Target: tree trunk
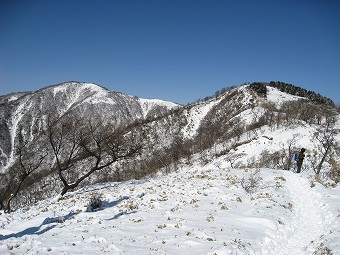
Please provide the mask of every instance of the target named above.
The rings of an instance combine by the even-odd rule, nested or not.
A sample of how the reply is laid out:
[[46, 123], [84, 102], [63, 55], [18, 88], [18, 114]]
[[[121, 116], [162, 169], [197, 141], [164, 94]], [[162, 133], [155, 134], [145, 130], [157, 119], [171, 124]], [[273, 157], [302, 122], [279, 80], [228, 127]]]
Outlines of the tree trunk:
[[324, 153], [322, 158], [317, 168], [316, 176], [317, 175], [319, 175], [321, 171], [322, 165], [324, 162], [328, 154], [330, 147], [329, 145], [326, 149], [325, 153]]

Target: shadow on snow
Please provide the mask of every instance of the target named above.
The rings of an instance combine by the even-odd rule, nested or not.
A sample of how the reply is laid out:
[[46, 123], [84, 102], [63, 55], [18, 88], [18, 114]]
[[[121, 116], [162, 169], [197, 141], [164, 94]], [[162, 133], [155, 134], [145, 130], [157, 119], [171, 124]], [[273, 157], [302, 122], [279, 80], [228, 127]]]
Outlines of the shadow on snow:
[[[63, 222], [74, 217], [76, 215], [80, 213], [78, 212], [72, 212], [64, 216], [55, 217], [49, 218], [51, 217], [46, 218], [39, 226], [35, 227], [31, 227], [17, 233], [13, 233], [8, 235], [0, 236], [0, 240], [5, 240], [14, 237], [14, 238], [18, 238], [22, 237], [26, 235], [34, 235], [32, 234], [39, 235], [43, 234], [46, 232], [56, 227], [58, 224]], [[53, 223], [56, 223], [54, 224], [42, 229], [43, 226]]]
[[[53, 229], [58, 226], [58, 223], [62, 223], [66, 221], [67, 220], [72, 219], [74, 216], [79, 214], [81, 212], [73, 212], [73, 211], [68, 214], [64, 216], [53, 217], [49, 217], [44, 220], [39, 226], [35, 227], [31, 227], [21, 231], [17, 233], [13, 233], [8, 235], [0, 235], [0, 240], [6, 240], [13, 237], [16, 238], [20, 238], [26, 235], [40, 235], [45, 233], [48, 231]], [[117, 206], [120, 203], [125, 200], [129, 199], [128, 195], [123, 197], [117, 200], [110, 202], [104, 202], [102, 207], [101, 210]], [[132, 214], [138, 212], [136, 211], [131, 211], [129, 212], [121, 212], [117, 214], [113, 217], [109, 219], [106, 220], [108, 221], [117, 219], [123, 215], [127, 215]], [[48, 225], [50, 224], [54, 224], [52, 225]], [[87, 212], [90, 213], [92, 212]], [[45, 228], [43, 227], [46, 226]]]

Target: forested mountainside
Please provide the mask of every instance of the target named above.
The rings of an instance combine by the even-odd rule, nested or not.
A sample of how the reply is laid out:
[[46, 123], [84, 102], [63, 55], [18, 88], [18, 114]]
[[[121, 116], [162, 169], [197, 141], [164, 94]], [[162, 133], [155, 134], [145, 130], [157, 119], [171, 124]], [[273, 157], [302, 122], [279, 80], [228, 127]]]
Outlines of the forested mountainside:
[[60, 193], [64, 194], [69, 191], [92, 183], [142, 178], [162, 171], [169, 172], [175, 170], [178, 162], [192, 163], [193, 155], [200, 155], [201, 162], [208, 162], [215, 157], [224, 157], [231, 167], [268, 167], [280, 169], [290, 169], [291, 156], [297, 148], [307, 147], [309, 160], [305, 164], [317, 174], [322, 174], [339, 182], [339, 111], [332, 101], [321, 96], [314, 97], [287, 93], [284, 83], [255, 83], [227, 89], [204, 101], [184, 106], [158, 100], [146, 100], [116, 92], [112, 92], [93, 84], [82, 84], [73, 82], [50, 87], [35, 92], [14, 94], [0, 97], [1, 183], [0, 199], [3, 207], [8, 207], [9, 200], [14, 208]]
[[171, 109], [178, 106], [177, 104], [156, 100], [142, 99], [117, 92], [112, 92], [102, 87], [92, 84], [74, 82], [70, 82], [44, 88], [36, 92], [10, 94], [10, 95], [0, 97], [0, 114], [1, 118], [0, 129], [0, 150], [2, 158], [0, 162], [0, 166], [5, 166], [8, 162], [12, 162], [15, 156], [13, 153], [19, 142], [26, 141], [32, 141], [43, 130], [48, 118], [57, 118], [71, 113], [83, 119], [87, 119], [106, 124], [109, 123], [115, 126], [124, 125], [135, 122], [140, 119], [154, 118], [161, 115]]

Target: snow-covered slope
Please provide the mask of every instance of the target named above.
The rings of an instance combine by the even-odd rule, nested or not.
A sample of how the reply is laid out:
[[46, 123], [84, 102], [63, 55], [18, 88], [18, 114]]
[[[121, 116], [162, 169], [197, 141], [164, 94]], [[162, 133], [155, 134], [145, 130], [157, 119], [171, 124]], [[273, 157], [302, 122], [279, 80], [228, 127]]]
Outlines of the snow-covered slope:
[[219, 100], [212, 100], [195, 105], [186, 110], [187, 122], [186, 126], [184, 126], [182, 130], [184, 138], [191, 138], [195, 136], [199, 127], [200, 127], [202, 121], [208, 113], [208, 112], [212, 110], [213, 107], [220, 103], [221, 99], [217, 99]]
[[114, 126], [131, 123], [137, 120], [146, 118], [150, 116], [154, 117], [159, 116], [174, 108], [180, 107], [174, 103], [159, 100], [143, 99], [117, 92], [113, 92], [91, 83], [68, 82], [45, 88], [35, 92], [21, 93], [12, 94], [0, 97], [0, 174], [5, 166], [11, 164], [15, 159], [14, 152], [19, 140], [21, 139], [30, 141], [46, 124], [45, 122], [48, 115], [53, 114], [61, 116], [67, 112], [72, 111], [77, 112], [80, 118], [89, 119], [98, 119], [105, 123], [109, 123]]
[[303, 97], [296, 96], [282, 92], [276, 88], [268, 86], [267, 87], [267, 100], [270, 102], [280, 105], [283, 103], [287, 102], [294, 101], [301, 99]]
[[[167, 175], [139, 181], [133, 181], [92, 186], [69, 194], [61, 200], [45, 200], [29, 208], [20, 209], [9, 215], [1, 213], [0, 218], [0, 254], [175, 254], [279, 254], [332, 254], [325, 251], [331, 250], [333, 254], [340, 254], [340, 231], [339, 216], [340, 192], [339, 188], [327, 189], [316, 183], [312, 189], [308, 170], [301, 174], [282, 170], [262, 169], [258, 172], [253, 169], [246, 170], [230, 169], [221, 157], [203, 166], [196, 164], [189, 166], [182, 166], [178, 171]], [[101, 195], [104, 202], [101, 210], [94, 212], [86, 211], [90, 199], [94, 194]], [[252, 173], [258, 181], [256, 187], [251, 193], [247, 193], [241, 184], [243, 180], [249, 179]]]
[[146, 117], [151, 115], [155, 116], [157, 116], [157, 114], [160, 109], [169, 110], [174, 109], [179, 107], [179, 105], [175, 103], [170, 102], [157, 99], [145, 99], [139, 98], [139, 101], [143, 111], [143, 116]]

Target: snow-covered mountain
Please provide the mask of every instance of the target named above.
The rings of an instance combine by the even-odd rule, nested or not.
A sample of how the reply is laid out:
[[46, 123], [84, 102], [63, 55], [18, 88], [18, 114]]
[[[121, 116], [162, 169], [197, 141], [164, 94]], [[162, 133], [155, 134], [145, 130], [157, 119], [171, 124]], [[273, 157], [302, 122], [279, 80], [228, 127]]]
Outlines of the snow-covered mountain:
[[[311, 156], [320, 141], [315, 136], [326, 122], [333, 119], [332, 126], [339, 127], [339, 115], [335, 107], [328, 104], [313, 103], [314, 101], [326, 102], [330, 101], [312, 93], [288, 84], [278, 83], [255, 83], [226, 90], [218, 96], [199, 103], [186, 106], [181, 106], [176, 104], [155, 99], [142, 99], [117, 92], [113, 92], [94, 84], [73, 82], [69, 82], [28, 93], [18, 93], [0, 97], [0, 172], [4, 173], [8, 167], [14, 164], [18, 158], [17, 147], [25, 142], [31, 142], [36, 137], [45, 132], [47, 119], [51, 115], [62, 116], [71, 112], [80, 118], [108, 124], [114, 127], [119, 125], [132, 123], [138, 120], [148, 120], [140, 126], [139, 135], [143, 148], [141, 159], [145, 162], [141, 164], [147, 169], [139, 172], [133, 169], [133, 175], [125, 173], [136, 167], [136, 162], [126, 166], [129, 170], [121, 169], [127, 177], [139, 178], [164, 167], [170, 169], [175, 161], [182, 157], [190, 157], [191, 154], [209, 151], [213, 148], [214, 154], [225, 154], [232, 158], [247, 157], [247, 150], [254, 149], [259, 153], [255, 156], [248, 157], [248, 163], [242, 165], [260, 165], [257, 159], [265, 157], [275, 156], [275, 160], [270, 161], [271, 167], [287, 168], [288, 161], [292, 150], [303, 146], [308, 148]], [[334, 140], [339, 141], [339, 133], [333, 132]], [[314, 166], [318, 156], [313, 155]], [[280, 134], [289, 134], [281, 139]], [[291, 91], [292, 95], [283, 91], [286, 90]], [[47, 146], [42, 144], [37, 150]], [[303, 94], [314, 100], [306, 99]], [[260, 94], [266, 89], [266, 95]], [[328, 170], [332, 167], [328, 164]], [[51, 167], [46, 165], [46, 169]]]
[[47, 115], [51, 113], [61, 116], [71, 111], [76, 112], [81, 118], [90, 119], [90, 118], [97, 119], [105, 123], [110, 123], [115, 126], [131, 123], [139, 119], [153, 118], [161, 115], [172, 109], [179, 107], [179, 105], [171, 102], [153, 99], [143, 99], [117, 92], [113, 92], [91, 83], [68, 82], [63, 84], [47, 87], [35, 92], [21, 93], [16, 93], [0, 97], [0, 167], [4, 168], [15, 160], [15, 155], [13, 154], [21, 135], [23, 139], [32, 140], [35, 135], [44, 127]]
[[[7, 254], [125, 254], [260, 254], [340, 254], [339, 209], [340, 121], [338, 108], [329, 100], [319, 95], [285, 83], [254, 83], [228, 89], [204, 101], [185, 106], [158, 100], [143, 99], [111, 91], [93, 84], [71, 82], [28, 93], [18, 93], [0, 97], [0, 155], [2, 173], [0, 177], [0, 199], [4, 202], [11, 198], [14, 212], [7, 214], [0, 210], [0, 254]], [[60, 173], [73, 180], [93, 166], [87, 155], [100, 159], [103, 146], [101, 138], [111, 139], [99, 133], [86, 133], [81, 125], [83, 118], [93, 124], [102, 123], [112, 129], [122, 125], [129, 125], [127, 142], [137, 142], [141, 149], [133, 156], [119, 161], [95, 172], [72, 192], [57, 196], [62, 187], [56, 168], [59, 163]], [[303, 147], [307, 149], [301, 175], [294, 173], [295, 163], [291, 161], [292, 153]], [[104, 202], [98, 212], [88, 212], [86, 208], [94, 195]], [[74, 157], [83, 145], [87, 153]], [[94, 142], [87, 144], [88, 140], [83, 133], [93, 136]], [[96, 151], [91, 150], [93, 143], [98, 145]], [[66, 122], [60, 120], [69, 115]]]

